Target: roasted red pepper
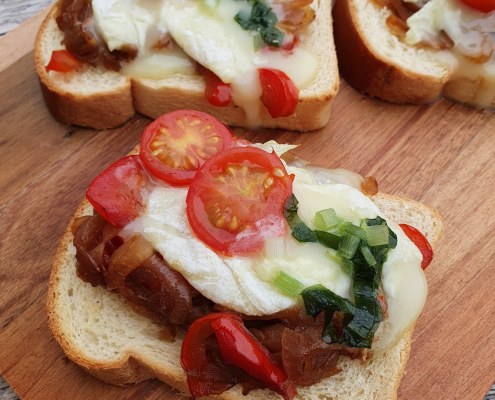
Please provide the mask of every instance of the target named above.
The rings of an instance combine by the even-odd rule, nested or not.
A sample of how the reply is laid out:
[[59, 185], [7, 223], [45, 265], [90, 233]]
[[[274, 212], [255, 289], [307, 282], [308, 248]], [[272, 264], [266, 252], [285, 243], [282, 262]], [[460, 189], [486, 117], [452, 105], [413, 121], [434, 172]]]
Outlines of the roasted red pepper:
[[431, 263], [433, 256], [433, 251], [430, 244], [424, 235], [418, 230], [412, 226], [407, 224], [400, 224], [400, 226], [404, 232], [408, 237], [418, 248], [422, 254], [423, 258], [421, 266], [423, 270]]
[[208, 315], [195, 321], [188, 330], [182, 346], [181, 357], [181, 362], [186, 373], [190, 393], [193, 398], [221, 393], [231, 387], [233, 383], [226, 380], [224, 374], [218, 371], [218, 367], [209, 366], [206, 343], [209, 336], [214, 333], [223, 359], [226, 364], [231, 364], [241, 369], [271, 389], [282, 395], [285, 400], [292, 400], [297, 393], [295, 385], [288, 378], [284, 370], [279, 366], [274, 358], [245, 327], [242, 320], [238, 315], [229, 313], [217, 313]]
[[53, 71], [62, 72], [62, 73], [74, 71], [76, 69], [81, 66], [81, 62], [74, 56], [66, 50], [53, 50], [51, 58], [46, 68], [46, 72]]

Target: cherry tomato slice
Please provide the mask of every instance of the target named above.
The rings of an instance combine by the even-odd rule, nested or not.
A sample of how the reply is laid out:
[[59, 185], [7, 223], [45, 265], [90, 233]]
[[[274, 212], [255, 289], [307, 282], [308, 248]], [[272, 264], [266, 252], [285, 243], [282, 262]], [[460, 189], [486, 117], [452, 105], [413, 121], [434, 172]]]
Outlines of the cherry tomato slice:
[[424, 235], [418, 230], [414, 227], [410, 225], [406, 224], [400, 224], [400, 226], [404, 232], [408, 237], [418, 248], [422, 254], [423, 258], [421, 266], [423, 270], [431, 263], [433, 256], [433, 251], [428, 241]]
[[277, 236], [284, 233], [286, 225], [283, 215], [283, 207], [292, 190], [292, 177], [288, 175], [281, 161], [275, 153], [269, 153], [254, 147], [235, 147], [216, 154], [199, 169], [189, 189], [186, 201], [186, 211], [191, 228], [200, 239], [215, 250], [227, 255], [251, 253], [263, 249], [265, 236]]
[[141, 139], [140, 157], [146, 167], [152, 175], [168, 183], [175, 185], [183, 185], [192, 181], [198, 168], [208, 159], [216, 153], [234, 145], [234, 141], [231, 131], [225, 125], [215, 118], [203, 112], [192, 110], [179, 110], [164, 115], [158, 118], [145, 129]]
[[139, 160], [138, 156], [133, 155], [122, 158], [111, 165], [103, 172], [92, 181], [86, 193], [87, 198], [98, 214], [111, 224], [119, 228], [123, 227], [138, 217], [144, 206], [143, 191], [150, 180]]
[[495, 0], [462, 0], [464, 4], [471, 8], [472, 8], [485, 13], [488, 13], [495, 10]]
[[79, 67], [81, 63], [76, 57], [66, 50], [54, 50], [52, 53], [51, 58], [49, 62], [45, 68], [47, 72], [51, 71], [55, 71], [64, 73], [73, 71]]
[[202, 76], [205, 82], [205, 96], [209, 103], [217, 107], [224, 107], [230, 104], [232, 100], [232, 90], [230, 84], [225, 83], [216, 75], [213, 72], [202, 66], [198, 65], [198, 71]]
[[261, 100], [266, 107], [269, 113], [273, 118], [286, 117], [293, 114], [298, 103], [299, 91], [291, 79], [282, 71], [274, 69], [258, 69], [259, 77], [262, 89]]

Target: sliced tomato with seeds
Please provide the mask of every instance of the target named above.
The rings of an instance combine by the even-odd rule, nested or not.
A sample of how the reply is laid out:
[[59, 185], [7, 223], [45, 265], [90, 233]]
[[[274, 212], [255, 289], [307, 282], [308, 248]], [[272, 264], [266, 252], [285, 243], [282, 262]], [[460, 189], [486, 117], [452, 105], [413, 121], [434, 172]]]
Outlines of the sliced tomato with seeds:
[[51, 58], [49, 62], [45, 68], [47, 72], [51, 71], [55, 71], [63, 73], [74, 71], [76, 69], [81, 65], [81, 62], [73, 55], [67, 50], [54, 50], [52, 53]]
[[404, 232], [413, 243], [417, 246], [421, 253], [423, 257], [421, 266], [423, 270], [431, 263], [433, 256], [433, 251], [430, 244], [426, 238], [419, 230], [412, 226], [407, 224], [400, 224], [400, 226]]
[[146, 128], [141, 138], [140, 157], [146, 167], [152, 175], [168, 183], [175, 185], [183, 185], [191, 182], [195, 175], [197, 170], [205, 161], [218, 152], [235, 145], [234, 139], [229, 128], [215, 118], [203, 112], [192, 110], [178, 110], [159, 117]]
[[273, 118], [286, 117], [293, 114], [298, 103], [299, 91], [292, 80], [282, 71], [275, 69], [258, 69], [259, 77], [262, 89], [261, 100], [267, 109], [269, 113]]
[[111, 224], [117, 227], [121, 228], [128, 224], [139, 216], [144, 207], [144, 203], [143, 192], [146, 188], [149, 182], [148, 176], [137, 155], [132, 155], [123, 158], [115, 162], [93, 180], [89, 186], [85, 195], [98, 214]]
[[186, 201], [186, 211], [191, 228], [202, 241], [217, 251], [229, 255], [250, 253], [261, 250], [264, 245], [264, 237], [268, 236], [272, 237], [284, 234], [286, 225], [283, 215], [283, 208], [286, 200], [292, 192], [292, 177], [288, 175], [279, 157], [274, 153], [269, 153], [254, 147], [235, 147], [216, 154], [200, 168], [190, 186]]

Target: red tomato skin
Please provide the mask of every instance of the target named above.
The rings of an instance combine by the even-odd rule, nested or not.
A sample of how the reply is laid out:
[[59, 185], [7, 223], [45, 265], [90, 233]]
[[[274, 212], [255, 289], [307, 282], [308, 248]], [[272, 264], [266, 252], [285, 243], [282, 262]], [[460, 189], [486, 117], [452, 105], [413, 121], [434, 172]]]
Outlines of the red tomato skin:
[[298, 103], [299, 91], [292, 80], [282, 71], [274, 69], [258, 69], [262, 92], [260, 99], [267, 109], [272, 118], [288, 117], [294, 113]]
[[[171, 185], [179, 186], [189, 184], [193, 179], [196, 174], [196, 170], [177, 169], [169, 166], [162, 162], [152, 154], [150, 147], [153, 142], [158, 131], [162, 127], [171, 127], [182, 118], [190, 118], [211, 125], [220, 138], [217, 151], [221, 151], [235, 145], [233, 134], [228, 127], [211, 115], [195, 110], [178, 110], [162, 115], [146, 127], [142, 135], [141, 140], [139, 157], [150, 174], [159, 179]], [[176, 140], [180, 140], [179, 136]]]
[[52, 53], [51, 58], [49, 62], [45, 68], [47, 72], [51, 71], [55, 71], [63, 73], [74, 71], [76, 69], [81, 65], [81, 62], [67, 50], [54, 50]]
[[203, 78], [205, 82], [205, 96], [209, 103], [217, 107], [224, 107], [229, 105], [232, 101], [232, 92], [231, 85], [223, 82], [218, 76], [208, 69], [199, 65], [198, 69]]
[[404, 232], [413, 243], [417, 246], [421, 253], [423, 257], [421, 266], [424, 271], [427, 267], [431, 262], [433, 257], [433, 251], [430, 244], [424, 235], [418, 230], [414, 227], [410, 225], [406, 224], [400, 224], [400, 226]]
[[250, 375], [254, 377], [281, 395], [286, 400], [292, 400], [297, 394], [297, 390], [294, 384], [288, 380], [287, 374], [277, 363], [275, 359], [269, 352], [245, 327], [241, 319], [228, 316], [221, 316], [211, 323], [216, 338], [223, 358], [226, 363], [232, 364], [242, 369]]
[[149, 179], [136, 154], [122, 158], [115, 162], [93, 180], [87, 189], [86, 196], [88, 200], [93, 206], [97, 213], [114, 226], [121, 228], [128, 224], [139, 216], [144, 206], [144, 201], [142, 193], [149, 181]]
[[467, 6], [473, 9], [480, 11], [484, 13], [488, 13], [495, 10], [495, 0], [462, 0], [463, 3]]
[[[186, 200], [186, 211], [189, 223], [196, 236], [213, 249], [226, 255], [247, 254], [262, 250], [264, 244], [263, 233], [270, 232], [271, 237], [285, 233], [286, 225], [283, 215], [283, 208], [286, 200], [292, 192], [292, 179], [287, 173], [281, 161], [275, 153], [269, 153], [254, 147], [235, 147], [218, 153], [207, 161], [198, 171], [190, 186]], [[205, 192], [216, 190], [224, 192], [225, 188], [216, 188], [213, 175], [218, 174], [229, 165], [237, 165], [248, 161], [249, 166], [262, 168], [267, 171], [279, 170], [283, 172], [283, 176], [274, 179], [276, 190], [269, 193], [258, 212], [249, 214], [253, 222], [257, 224], [257, 228], [251, 232], [240, 235], [214, 226], [209, 220], [204, 201], [201, 197]]]

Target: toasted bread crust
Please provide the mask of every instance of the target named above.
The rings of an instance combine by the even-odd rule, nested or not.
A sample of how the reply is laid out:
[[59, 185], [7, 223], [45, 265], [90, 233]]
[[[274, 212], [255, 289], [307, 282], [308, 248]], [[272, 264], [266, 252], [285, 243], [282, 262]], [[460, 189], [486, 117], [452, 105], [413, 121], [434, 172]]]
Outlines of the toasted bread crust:
[[408, 69], [396, 65], [393, 59], [383, 57], [375, 52], [371, 41], [377, 39], [368, 36], [370, 35], [357, 24], [357, 5], [351, 0], [337, 0], [333, 9], [334, 32], [339, 68], [344, 78], [355, 88], [368, 95], [396, 103], [422, 104], [434, 101], [440, 97], [448, 76], [440, 78], [419, 73], [412, 68]]
[[[76, 275], [74, 250], [72, 244], [73, 237], [70, 228], [75, 218], [90, 213], [91, 208], [88, 202], [84, 201], [76, 212], [58, 247], [49, 284], [47, 306], [49, 326], [54, 336], [67, 356], [90, 374], [104, 381], [119, 385], [137, 382], [156, 377], [181, 392], [187, 393], [186, 378], [179, 361], [181, 342], [180, 337], [172, 344], [159, 339], [160, 328], [145, 318], [134, 313], [118, 295], [111, 293], [100, 287], [94, 288], [80, 280]], [[310, 399], [322, 398], [322, 394], [332, 393], [332, 399], [344, 400], [364, 391], [370, 400], [397, 399], [397, 390], [403, 375], [410, 350], [412, 333], [412, 326], [398, 344], [368, 363], [342, 358], [339, 365], [343, 372], [308, 388], [300, 388], [300, 397]], [[71, 318], [79, 318], [68, 303], [74, 295], [77, 300], [75, 304], [86, 302], [85, 307], [101, 306], [101, 299], [111, 299], [118, 312], [126, 315], [119, 316], [119, 320], [126, 326], [137, 326], [136, 334], [150, 337], [155, 347], [150, 355], [144, 346], [129, 344], [121, 351], [116, 348], [111, 357], [91, 354], [87, 346], [82, 346], [78, 343], [79, 335], [96, 328], [86, 321], [87, 326], [75, 326]], [[438, 243], [442, 227], [438, 213], [418, 202], [389, 195], [378, 194], [374, 200], [388, 216], [401, 218], [400, 222], [418, 225], [429, 231], [424, 231], [434, 248]], [[272, 391], [255, 390], [249, 394], [246, 400], [278, 398]], [[237, 386], [215, 398], [228, 399], [243, 399], [241, 388]], [[357, 392], [349, 392], [353, 386], [354, 374], [360, 374], [360, 379], [370, 386], [365, 388], [352, 388]], [[103, 308], [102, 317], [111, 316], [112, 312], [106, 314]], [[103, 336], [112, 332], [96, 332]], [[347, 385], [345, 390], [341, 390], [343, 385]], [[89, 300], [84, 297], [87, 293]]]
[[99, 129], [105, 129], [115, 127], [123, 124], [132, 117], [135, 113], [132, 101], [131, 86], [130, 79], [123, 85], [117, 86], [111, 90], [106, 90], [88, 95], [83, 93], [69, 92], [60, 87], [45, 69], [41, 45], [50, 22], [54, 20], [58, 12], [58, 6], [56, 2], [42, 23], [35, 40], [34, 55], [36, 69], [39, 79], [43, 97], [49, 110], [59, 122], [69, 125], [77, 125]]
[[[247, 126], [245, 112], [233, 103], [225, 107], [218, 108], [209, 104], [204, 95], [204, 82], [200, 76], [180, 76], [168, 78], [158, 81], [152, 81], [144, 79], [126, 79], [126, 83], [117, 85], [110, 90], [94, 91], [88, 95], [76, 90], [66, 91], [53, 76], [56, 72], [47, 73], [45, 69], [46, 57], [41, 49], [47, 45], [55, 49], [64, 47], [59, 43], [48, 43], [51, 39], [51, 32], [58, 9], [55, 5], [45, 19], [38, 33], [35, 44], [35, 56], [36, 70], [39, 77], [43, 96], [51, 113], [62, 123], [86, 126], [101, 129], [114, 127], [122, 124], [138, 112], [151, 118], [155, 118], [167, 112], [183, 108], [196, 109], [210, 113], [229, 125]], [[259, 127], [278, 128], [301, 131], [308, 131], [321, 128], [329, 122], [331, 104], [338, 91], [339, 85], [338, 69], [332, 35], [331, 10], [331, 2], [318, 2], [318, 9], [316, 18], [309, 30], [308, 36], [312, 38], [312, 45], [316, 45], [315, 53], [320, 57], [320, 67], [311, 85], [301, 90], [298, 104], [292, 117], [272, 119], [266, 110], [261, 110]], [[105, 74], [106, 71], [92, 67], [85, 68], [90, 70], [91, 74]], [[82, 72], [78, 70], [69, 74], [82, 74], [86, 72], [84, 68]]]

